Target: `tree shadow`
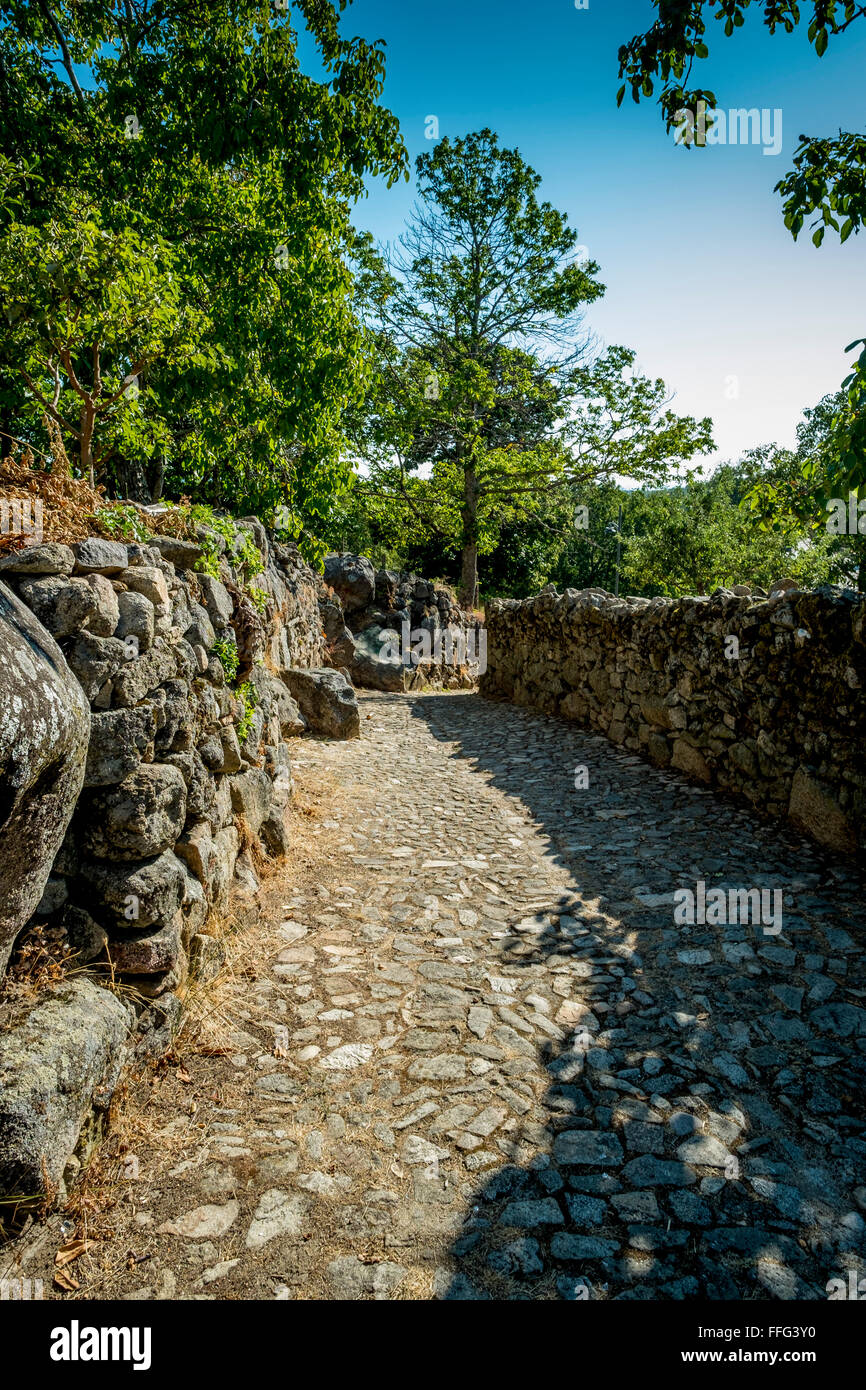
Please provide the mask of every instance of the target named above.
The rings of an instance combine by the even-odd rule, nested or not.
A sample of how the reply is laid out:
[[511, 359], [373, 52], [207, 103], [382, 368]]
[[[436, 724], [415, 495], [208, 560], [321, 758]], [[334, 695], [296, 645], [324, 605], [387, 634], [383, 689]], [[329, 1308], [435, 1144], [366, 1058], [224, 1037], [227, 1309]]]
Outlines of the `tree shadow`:
[[[436, 1291], [444, 1299], [817, 1299], [849, 1296], [849, 1272], [866, 1275], [866, 1190], [858, 1187], [866, 1170], [866, 988], [862, 952], [866, 931], [862, 876], [855, 865], [824, 853], [780, 823], [770, 823], [561, 719], [472, 696], [414, 696], [410, 715], [524, 809], [527, 822], [548, 838], [549, 865], [570, 875], [563, 889], [535, 895], [532, 916], [512, 921], [496, 945], [503, 979], [513, 981], [513, 995], [483, 997], [494, 1018], [524, 1019], [510, 1046], [474, 1045], [493, 1064], [487, 1078], [511, 1107], [525, 1110], [515, 1129], [485, 1141], [496, 1162], [461, 1189], [466, 1198], [465, 1227], [450, 1249], [450, 1276]], [[761, 924], [676, 926], [671, 894], [700, 880], [723, 888], [781, 887], [785, 896], [781, 934], [767, 934]], [[577, 766], [588, 769], [588, 787], [575, 789]], [[540, 1065], [546, 1078], [542, 1095], [530, 1084]]]

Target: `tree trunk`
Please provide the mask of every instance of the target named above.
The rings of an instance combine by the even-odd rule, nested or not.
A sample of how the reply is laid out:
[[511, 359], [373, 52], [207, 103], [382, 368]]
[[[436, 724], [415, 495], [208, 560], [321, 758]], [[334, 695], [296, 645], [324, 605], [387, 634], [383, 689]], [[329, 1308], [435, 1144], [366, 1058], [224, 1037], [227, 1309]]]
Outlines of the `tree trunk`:
[[476, 602], [478, 579], [477, 559], [478, 555], [478, 488], [475, 470], [471, 466], [466, 468], [464, 476], [464, 500], [461, 512], [463, 532], [462, 539], [462, 568], [459, 599], [467, 609], [473, 608]]
[[462, 566], [460, 592], [459, 596], [461, 602], [465, 608], [470, 609], [475, 608], [478, 584], [477, 579], [477, 543], [471, 542], [464, 542], [462, 554]]
[[124, 459], [115, 459], [112, 465], [112, 474], [118, 498], [148, 504], [158, 499], [154, 497], [152, 488], [142, 464]]
[[165, 466], [165, 460], [161, 455], [156, 461], [154, 476], [151, 491], [152, 502], [157, 503], [161, 500], [164, 482]]
[[95, 420], [95, 408], [91, 401], [87, 400], [82, 407], [80, 419], [81, 438], [80, 443], [80, 459], [82, 472], [89, 482], [91, 487], [95, 487], [95, 473], [92, 448]]

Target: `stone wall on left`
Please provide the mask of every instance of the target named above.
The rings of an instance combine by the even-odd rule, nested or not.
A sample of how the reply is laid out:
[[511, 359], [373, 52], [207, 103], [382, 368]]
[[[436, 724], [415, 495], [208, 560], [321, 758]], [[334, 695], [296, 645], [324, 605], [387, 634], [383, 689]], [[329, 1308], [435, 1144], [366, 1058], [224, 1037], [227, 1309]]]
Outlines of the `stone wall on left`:
[[[208, 928], [226, 910], [232, 885], [254, 894], [259, 886], [250, 845], [276, 858], [288, 850], [286, 814], [293, 784], [287, 739], [309, 729], [343, 737], [359, 736], [359, 714], [350, 681], [326, 665], [316, 577], [294, 547], [275, 544], [255, 518], [237, 523], [259, 552], [261, 568], [251, 585], [221, 536], [210, 535], [207, 570], [203, 545], [164, 536], [136, 545], [93, 537], [71, 546], [54, 543], [30, 546], [0, 559], [0, 976], [18, 935], [34, 922], [73, 950], [90, 979], [68, 980], [39, 996], [32, 1010], [0, 1005], [0, 1191], [28, 1195], [61, 1193], [64, 1175], [95, 1106], [107, 1107], [121, 1054], [132, 1048], [156, 1052], [168, 1045], [182, 1009], [176, 993], [190, 970], [207, 976], [221, 965], [221, 945]], [[122, 1001], [96, 982], [122, 984]]]

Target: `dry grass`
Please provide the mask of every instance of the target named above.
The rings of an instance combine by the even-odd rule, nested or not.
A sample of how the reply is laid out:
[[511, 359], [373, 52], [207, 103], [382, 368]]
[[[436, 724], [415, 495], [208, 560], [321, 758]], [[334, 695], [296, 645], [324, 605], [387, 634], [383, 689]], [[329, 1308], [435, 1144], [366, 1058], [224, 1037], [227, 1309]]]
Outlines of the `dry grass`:
[[285, 944], [269, 914], [263, 913], [259, 916], [241, 922], [232, 917], [209, 922], [206, 931], [221, 941], [225, 952], [225, 963], [216, 976], [206, 982], [191, 976], [179, 992], [185, 1011], [185, 1021], [178, 1045], [183, 1051], [202, 1057], [216, 1057], [243, 1050], [248, 1037], [242, 1016], [245, 982], [267, 972], [268, 963]]
[[152, 1235], [133, 1226], [138, 1206], [136, 1181], [145, 1155], [151, 1178], [163, 1177], [167, 1170], [187, 1157], [199, 1134], [192, 1124], [196, 1104], [183, 1097], [175, 1106], [175, 1114], [191, 1117], [187, 1127], [166, 1122], [165, 1078], [172, 1076], [177, 1079], [177, 1088], [183, 1091], [182, 1078], [188, 1074], [181, 1060], [173, 1052], [140, 1073], [130, 1073], [116, 1091], [111, 1107], [109, 1136], [95, 1152], [69, 1196], [62, 1214], [68, 1246], [82, 1244], [80, 1263], [55, 1277], [55, 1288], [74, 1296], [83, 1283], [82, 1298], [110, 1298], [112, 1286], [129, 1271], [141, 1265], [145, 1270], [157, 1247]]
[[[111, 523], [112, 512], [127, 526], [133, 508], [137, 526], [147, 533], [191, 537], [196, 529], [190, 520], [188, 510], [189, 499], [184, 496], [176, 506], [155, 516], [133, 502], [116, 503], [106, 496], [103, 486], [91, 487], [87, 479], [75, 478], [59, 434], [52, 434], [52, 454], [38, 463], [30, 449], [25, 447], [0, 460], [0, 494], [4, 501], [31, 502], [30, 515], [34, 516], [33, 505], [38, 502], [42, 505], [42, 542], [73, 544], [93, 536], [114, 539], [120, 532]], [[35, 543], [30, 532], [10, 532], [0, 535], [0, 556]]]
[[[293, 766], [294, 790], [290, 810], [293, 820], [293, 834], [298, 835], [301, 840], [309, 842], [309, 832], [305, 831], [304, 823], [330, 817], [331, 813], [339, 806], [344, 806], [350, 798], [347, 788], [334, 777], [319, 770], [314, 774], [305, 766], [301, 767]], [[302, 741], [298, 740], [292, 746], [302, 746]]]
[[5, 977], [0, 978], [0, 1005], [24, 1003], [33, 999], [43, 990], [59, 983], [66, 977], [76, 958], [75, 954], [66, 943], [63, 933], [49, 930], [42, 924], [34, 924], [29, 927], [18, 940]]
[[241, 813], [234, 816], [234, 823], [239, 833], [239, 855], [246, 855], [252, 864], [257, 876], [261, 880], [271, 877], [278, 869], [280, 862], [267, 855], [260, 841], [246, 819]]
[[[6, 501], [18, 500], [42, 503], [42, 529], [44, 542], [74, 543], [95, 534], [109, 536], [110, 532], [100, 523], [97, 513], [110, 505], [101, 487], [93, 489], [86, 480], [74, 478], [67, 458], [58, 440], [54, 448], [50, 472], [38, 467], [29, 449], [0, 461], [0, 493]], [[0, 537], [0, 549], [11, 552], [33, 541], [29, 535], [10, 533]]]

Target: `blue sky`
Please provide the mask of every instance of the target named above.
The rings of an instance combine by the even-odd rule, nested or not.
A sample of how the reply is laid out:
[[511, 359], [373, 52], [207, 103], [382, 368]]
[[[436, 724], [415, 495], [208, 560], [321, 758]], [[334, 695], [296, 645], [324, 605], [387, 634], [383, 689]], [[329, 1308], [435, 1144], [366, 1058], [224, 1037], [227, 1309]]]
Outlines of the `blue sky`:
[[[715, 92], [721, 107], [781, 108], [783, 141], [779, 156], [765, 155], [760, 145], [729, 145], [690, 151], [675, 145], [653, 100], [616, 107], [618, 45], [649, 26], [656, 12], [647, 0], [591, 0], [585, 11], [566, 0], [355, 0], [343, 19], [343, 32], [387, 40], [388, 68], [385, 101], [398, 116], [411, 157], [428, 148], [424, 120], [437, 115], [442, 137], [490, 126], [543, 176], [542, 194], [566, 213], [600, 267], [607, 294], [588, 314], [587, 325], [603, 341], [633, 346], [646, 373], [666, 379], [678, 411], [715, 419], [718, 459], [734, 458], [745, 448], [772, 440], [791, 445], [801, 410], [838, 386], [846, 371], [845, 345], [866, 333], [866, 233], [840, 247], [835, 236], [817, 250], [805, 232], [795, 244], [785, 228], [774, 184], [790, 169], [799, 134], [823, 135], [866, 127], [866, 23], [857, 24], [818, 60], [802, 34], [768, 36], [755, 3], [744, 27], [727, 40], [711, 31], [711, 54], [693, 80]], [[373, 185], [355, 220], [382, 241], [397, 238], [413, 201], [413, 185]]]

